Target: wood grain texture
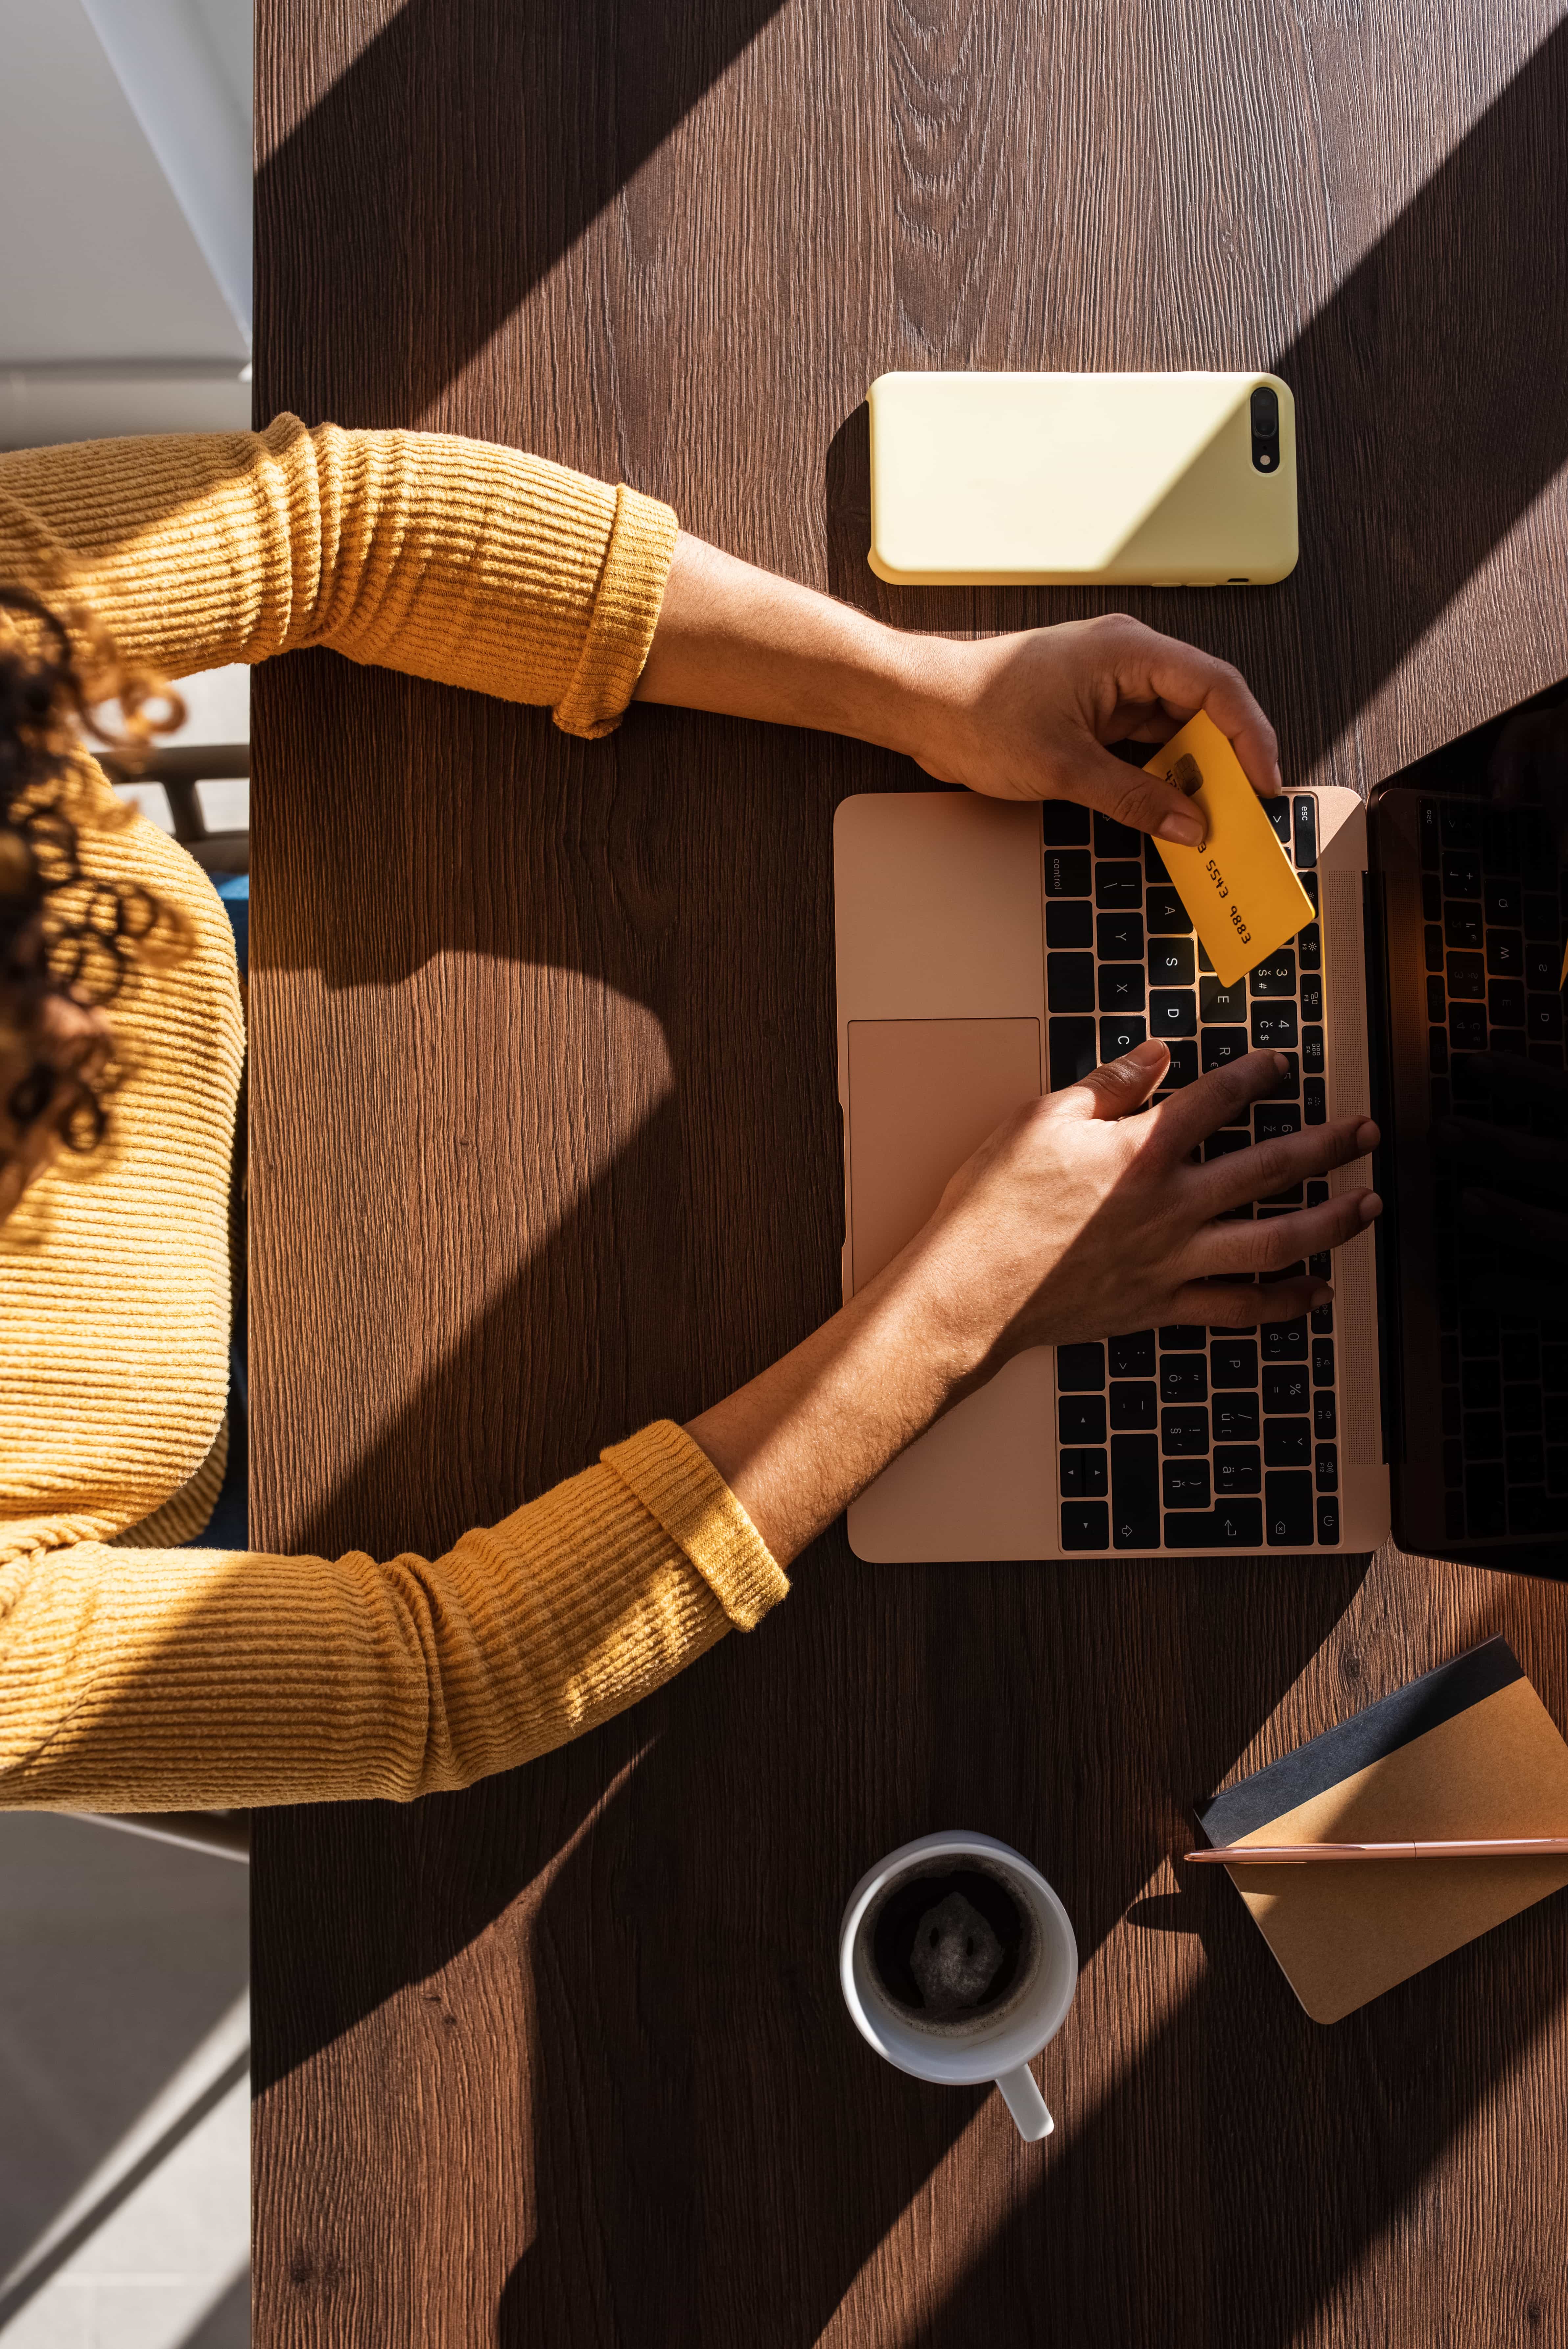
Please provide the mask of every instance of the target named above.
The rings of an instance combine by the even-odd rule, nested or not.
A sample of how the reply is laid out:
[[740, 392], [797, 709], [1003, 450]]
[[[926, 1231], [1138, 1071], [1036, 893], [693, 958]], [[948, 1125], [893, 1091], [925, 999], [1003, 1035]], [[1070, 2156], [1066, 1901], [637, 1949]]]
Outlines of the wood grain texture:
[[[1412, 2344], [1568, 2341], [1561, 2157], [1568, 1906], [1546, 1903], [1328, 2033], [1308, 2023], [1224, 1882], [1176, 1889], [1189, 1802], [1493, 1630], [1508, 1634], [1555, 1716], [1568, 1720], [1568, 1603], [1560, 1588], [1412, 1559], [871, 1569], [833, 1532], [799, 1566], [789, 1604], [620, 1722], [467, 1796], [271, 1815], [255, 1833], [256, 2340], [267, 2346], [729, 2344]], [[1103, 608], [1090, 594], [886, 589], [866, 569], [865, 386], [889, 366], [1279, 367], [1300, 402], [1303, 562], [1291, 582], [1251, 595], [1128, 595], [1130, 608], [1241, 661], [1279, 722], [1290, 777], [1365, 784], [1568, 669], [1568, 41], [1558, 0], [1176, 1], [701, 0], [665, 12], [628, 0], [258, 0], [258, 409], [483, 433], [665, 493], [704, 535], [913, 626], [967, 631]], [[856, 745], [643, 709], [604, 746], [568, 743], [544, 719], [309, 655], [264, 673], [255, 692], [252, 1311], [256, 1534], [272, 1544], [441, 1545], [661, 1411], [685, 1416], [792, 1342], [836, 1303], [840, 1204], [832, 1019], [830, 815], [847, 792], [910, 786], [910, 769]], [[995, 2098], [907, 2081], [860, 2044], [837, 1998], [834, 1930], [854, 1878], [896, 1841], [950, 1823], [1008, 1837], [1053, 1878], [1078, 1926], [1085, 1969], [1073, 2019], [1041, 2066], [1058, 2134], [1026, 2148]]]

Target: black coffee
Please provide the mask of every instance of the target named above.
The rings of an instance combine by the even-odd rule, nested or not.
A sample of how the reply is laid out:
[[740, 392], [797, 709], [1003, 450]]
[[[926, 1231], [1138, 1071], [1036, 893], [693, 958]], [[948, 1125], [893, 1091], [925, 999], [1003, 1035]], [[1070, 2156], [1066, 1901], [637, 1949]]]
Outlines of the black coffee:
[[1031, 1927], [1027, 1915], [1000, 1878], [975, 1868], [961, 1867], [947, 1871], [915, 1874], [895, 1885], [875, 1919], [871, 1952], [875, 1971], [895, 2003], [934, 2023], [953, 2023], [985, 2014], [1003, 2002], [1014, 1985], [1029, 1947]]

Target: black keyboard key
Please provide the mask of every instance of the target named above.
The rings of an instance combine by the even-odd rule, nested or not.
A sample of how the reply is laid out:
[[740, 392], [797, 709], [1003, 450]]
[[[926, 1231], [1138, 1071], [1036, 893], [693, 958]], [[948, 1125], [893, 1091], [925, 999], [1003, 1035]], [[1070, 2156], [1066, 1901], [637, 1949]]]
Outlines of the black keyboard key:
[[1295, 862], [1299, 869], [1315, 866], [1317, 857], [1317, 835], [1315, 799], [1310, 792], [1293, 794], [1292, 805], [1293, 822]]
[[1503, 1389], [1503, 1409], [1505, 1423], [1511, 1435], [1541, 1432], [1543, 1426], [1543, 1399], [1539, 1384], [1509, 1384]]
[[1561, 1041], [1563, 1031], [1562, 999], [1559, 994], [1532, 993], [1527, 999], [1526, 1032], [1532, 1041]]
[[1486, 1538], [1503, 1536], [1507, 1528], [1506, 1484], [1502, 1465], [1480, 1464], [1468, 1467], [1465, 1489], [1465, 1512], [1470, 1538]]
[[1061, 1512], [1061, 1542], [1064, 1552], [1103, 1551], [1109, 1547], [1109, 1511], [1105, 1501], [1063, 1502]]
[[1479, 906], [1461, 902], [1456, 903], [1445, 901], [1443, 917], [1445, 942], [1449, 948], [1481, 952], [1484, 945], [1483, 917]]
[[1196, 959], [1193, 940], [1178, 937], [1159, 937], [1150, 941], [1146, 954], [1149, 985], [1163, 988], [1192, 987], [1196, 979]]
[[1102, 1063], [1115, 1060], [1147, 1040], [1147, 1022], [1140, 1016], [1103, 1017], [1099, 1023], [1100, 1041], [1100, 1057]]
[[[1527, 940], [1543, 943], [1555, 943], [1561, 938], [1560, 907], [1555, 896], [1526, 893], [1523, 902], [1523, 926]], [[1553, 983], [1558, 975], [1553, 971]]]
[[1247, 1016], [1247, 996], [1244, 978], [1229, 988], [1222, 988], [1217, 977], [1210, 976], [1199, 980], [1199, 1006], [1203, 1021], [1231, 1024], [1245, 1023]]
[[1518, 934], [1522, 922], [1522, 889], [1517, 877], [1504, 877], [1489, 869], [1485, 874], [1482, 893], [1485, 915], [1489, 926]]
[[1243, 1129], [1222, 1128], [1207, 1137], [1203, 1145], [1203, 1155], [1206, 1162], [1251, 1147], [1252, 1140], [1251, 1133]]
[[1427, 979], [1427, 1016], [1429, 1023], [1438, 1026], [1446, 1026], [1447, 1013], [1447, 1000], [1444, 981], [1439, 976]]
[[1487, 885], [1504, 874], [1517, 875], [1520, 870], [1520, 827], [1511, 811], [1490, 804], [1483, 809], [1481, 830], [1481, 857], [1484, 879]]
[[1424, 963], [1428, 972], [1441, 972], [1445, 965], [1445, 943], [1440, 926], [1435, 924], [1428, 924], [1424, 930]]
[[1252, 1005], [1251, 1016], [1251, 1033], [1253, 1049], [1295, 1049], [1299, 1041], [1296, 1005], [1293, 1002], [1266, 1000]]
[[1090, 811], [1075, 802], [1052, 799], [1042, 803], [1042, 835], [1046, 847], [1063, 847], [1087, 846], [1091, 837]]
[[1319, 1494], [1337, 1493], [1337, 1458], [1335, 1446], [1332, 1444], [1320, 1444], [1314, 1449], [1314, 1474], [1316, 1489]]
[[1256, 1501], [1220, 1503], [1210, 1513], [1185, 1515], [1172, 1514], [1166, 1520], [1166, 1547], [1203, 1553], [1218, 1553], [1229, 1550], [1257, 1550], [1262, 1544], [1262, 1509]]
[[1145, 1006], [1146, 983], [1143, 964], [1102, 964], [1098, 972], [1099, 1007], [1102, 1011], [1116, 1013], [1142, 1013]]
[[1319, 1545], [1334, 1547], [1340, 1539], [1339, 1512], [1337, 1499], [1320, 1497], [1317, 1503], [1317, 1530]]
[[1478, 899], [1481, 894], [1480, 863], [1479, 855], [1471, 853], [1449, 851], [1444, 854], [1441, 865], [1442, 884], [1445, 898]]
[[1261, 1334], [1262, 1353], [1265, 1362], [1283, 1362], [1304, 1359], [1307, 1353], [1307, 1330], [1304, 1318], [1287, 1321], [1276, 1322], [1264, 1326]]
[[1334, 1350], [1332, 1340], [1314, 1338], [1312, 1346], [1311, 1354], [1314, 1387], [1332, 1387], [1334, 1382]]
[[1215, 1444], [1255, 1444], [1260, 1436], [1261, 1418], [1258, 1397], [1255, 1393], [1226, 1392], [1214, 1396], [1211, 1407]]
[[1484, 1009], [1478, 1005], [1462, 1005], [1456, 1003], [1450, 1006], [1449, 1038], [1453, 1051], [1481, 1051], [1486, 1050], [1488, 1028]]
[[1191, 920], [1175, 888], [1151, 885], [1147, 894], [1145, 914], [1147, 929], [1151, 936], [1157, 935], [1192, 936]]
[[1202, 1348], [1206, 1340], [1207, 1331], [1201, 1325], [1161, 1325], [1158, 1334], [1161, 1351], [1192, 1351]]
[[1499, 1355], [1501, 1349], [1501, 1323], [1495, 1312], [1470, 1310], [1464, 1314], [1460, 1327], [1460, 1342], [1463, 1354], [1468, 1357]]
[[1568, 1392], [1568, 1344], [1543, 1339], [1541, 1350], [1541, 1379], [1549, 1392], [1558, 1393]]
[[[1320, 924], [1314, 922], [1297, 934], [1296, 949], [1302, 972], [1322, 972], [1322, 943]], [[1308, 876], [1303, 875], [1303, 885]]]
[[1262, 1457], [1260, 1448], [1254, 1444], [1218, 1445], [1213, 1453], [1213, 1479], [1217, 1497], [1258, 1495], [1262, 1492]]
[[1141, 857], [1144, 835], [1097, 811], [1093, 815], [1093, 839], [1096, 854], [1102, 857]]
[[1442, 899], [1440, 879], [1436, 872], [1423, 874], [1422, 882], [1423, 918], [1427, 923], [1440, 924], [1442, 916]]
[[1203, 1029], [1201, 1040], [1201, 1061], [1204, 1073], [1227, 1065], [1246, 1055], [1251, 1048], [1247, 1030], [1240, 1027], [1214, 1027]]
[[1540, 1434], [1511, 1434], [1505, 1441], [1505, 1464], [1509, 1485], [1543, 1485], [1545, 1478], [1544, 1447]]
[[1547, 1490], [1554, 1496], [1568, 1496], [1568, 1446], [1558, 1445], [1546, 1448], [1545, 1457]]
[[1272, 998], [1293, 997], [1296, 990], [1296, 956], [1290, 948], [1282, 948], [1254, 968], [1251, 975], [1251, 992], [1253, 998]]
[[1048, 953], [1046, 958], [1047, 1004], [1052, 1012], [1084, 1012], [1095, 1009], [1095, 962], [1091, 955], [1074, 953]]
[[1087, 901], [1062, 899], [1048, 901], [1046, 907], [1046, 937], [1048, 949], [1091, 949], [1094, 945], [1094, 909]]
[[1325, 1335], [1331, 1334], [1333, 1330], [1333, 1308], [1331, 1304], [1313, 1309], [1310, 1319], [1314, 1334]]
[[1521, 980], [1496, 979], [1489, 987], [1487, 1003], [1489, 1021], [1493, 1029], [1523, 1029], [1525, 1022], [1525, 990]]
[[1309, 1125], [1323, 1124], [1326, 1120], [1326, 1105], [1325, 1086], [1324, 1079], [1308, 1077], [1303, 1081], [1303, 1100], [1305, 1123]]
[[1306, 1413], [1310, 1408], [1312, 1390], [1309, 1368], [1304, 1361], [1268, 1366], [1263, 1370], [1262, 1381], [1263, 1406], [1266, 1412], [1281, 1413]]
[[1337, 1434], [1335, 1397], [1331, 1388], [1314, 1391], [1313, 1398], [1314, 1433], [1320, 1438], [1332, 1439]]
[[1197, 1031], [1197, 999], [1191, 991], [1152, 990], [1148, 999], [1148, 1016], [1151, 1037], [1159, 1040], [1193, 1037]]
[[1169, 874], [1156, 841], [1149, 834], [1141, 835], [1146, 882], [1166, 885], [1169, 885]]
[[1448, 991], [1450, 998], [1469, 1001], [1485, 1001], [1487, 988], [1484, 957], [1473, 954], [1457, 953], [1450, 957], [1447, 973]]
[[1522, 1328], [1504, 1328], [1501, 1338], [1502, 1374], [1505, 1380], [1540, 1383], [1542, 1372], [1541, 1346], [1537, 1330], [1526, 1325]]
[[1092, 1018], [1052, 1017], [1048, 1021], [1049, 1083], [1052, 1092], [1058, 1092], [1091, 1073], [1097, 1064], [1096, 1023]]
[[1102, 1394], [1064, 1394], [1058, 1398], [1058, 1441], [1064, 1446], [1103, 1445], [1106, 1439], [1106, 1402]]
[[1501, 1407], [1501, 1375], [1500, 1364], [1494, 1360], [1472, 1360], [1464, 1363], [1461, 1380], [1462, 1402], [1466, 1410], [1494, 1410]]
[[1265, 1466], [1269, 1468], [1290, 1468], [1310, 1465], [1312, 1461], [1312, 1432], [1310, 1420], [1303, 1417], [1284, 1419], [1265, 1418], [1263, 1424], [1263, 1448]]
[[1521, 932], [1516, 929], [1489, 927], [1486, 936], [1486, 967], [1490, 976], [1512, 979], [1524, 978], [1525, 973], [1525, 947]]
[[1092, 861], [1086, 850], [1047, 850], [1044, 860], [1044, 879], [1047, 897], [1086, 897], [1090, 895]]
[[1323, 1075], [1324, 1069], [1324, 1033], [1322, 1028], [1311, 1027], [1302, 1030], [1302, 1067], [1308, 1075]]
[[1437, 802], [1425, 800], [1420, 804], [1419, 829], [1422, 864], [1427, 869], [1436, 869], [1439, 862], [1440, 849], [1439, 811]]
[[1104, 1449], [1096, 1448], [1085, 1450], [1063, 1450], [1059, 1455], [1060, 1493], [1063, 1500], [1106, 1496], [1108, 1490], [1108, 1473], [1107, 1455]]
[[1460, 799], [1450, 799], [1440, 802], [1440, 828], [1443, 847], [1479, 851], [1480, 829], [1480, 807], [1478, 802]]
[[1167, 1042], [1170, 1057], [1169, 1065], [1164, 1081], [1164, 1090], [1174, 1090], [1197, 1081], [1199, 1073], [1198, 1047], [1195, 1041], [1189, 1040], [1171, 1040], [1162, 1039]]
[[1159, 1372], [1159, 1392], [1162, 1403], [1170, 1404], [1203, 1403], [1209, 1399], [1207, 1355], [1197, 1352], [1167, 1354], [1161, 1360]]
[[1289, 796], [1281, 796], [1262, 802], [1264, 811], [1285, 854], [1290, 855], [1292, 833]]
[[1206, 1509], [1212, 1505], [1208, 1459], [1168, 1460], [1162, 1464], [1162, 1485], [1164, 1505], [1167, 1509]]
[[1106, 1348], [1100, 1341], [1059, 1345], [1056, 1350], [1056, 1381], [1059, 1393], [1103, 1391], [1106, 1381]]
[[1561, 967], [1559, 955], [1554, 945], [1528, 944], [1523, 950], [1523, 970], [1527, 987], [1533, 990], [1552, 990], [1556, 988]]
[[1301, 1015], [1303, 1020], [1321, 1021], [1323, 1018], [1323, 985], [1321, 974], [1303, 974], [1300, 980], [1298, 999]]
[[1259, 1378], [1258, 1348], [1255, 1340], [1226, 1338], [1212, 1340], [1210, 1350], [1210, 1381], [1213, 1388], [1228, 1390], [1253, 1388], [1257, 1385]]
[[1306, 1203], [1308, 1206], [1317, 1206], [1326, 1204], [1330, 1194], [1327, 1181], [1319, 1177], [1308, 1181], [1306, 1187]]
[[1117, 1550], [1151, 1550], [1159, 1545], [1159, 1466], [1158, 1440], [1151, 1434], [1117, 1434], [1111, 1443], [1111, 1511], [1113, 1541]]
[[1141, 915], [1135, 913], [1110, 913], [1098, 915], [1096, 926], [1097, 952], [1102, 961], [1137, 961], [1141, 965], [1145, 952], [1144, 925]]
[[1153, 1430], [1158, 1423], [1158, 1392], [1153, 1381], [1113, 1381], [1110, 1387], [1110, 1422], [1112, 1428], [1119, 1431]]
[[1107, 1342], [1111, 1376], [1116, 1379], [1152, 1379], [1156, 1371], [1156, 1339], [1152, 1330], [1112, 1337]]
[[1253, 1123], [1256, 1139], [1260, 1143], [1298, 1133], [1302, 1127], [1302, 1112], [1294, 1104], [1288, 1102], [1262, 1102], [1255, 1105], [1253, 1112]]
[[1446, 1029], [1434, 1029], [1429, 1031], [1428, 1047], [1428, 1064], [1430, 1072], [1436, 1077], [1443, 1075], [1449, 1069], [1448, 1040]]
[[1312, 1471], [1285, 1469], [1266, 1474], [1264, 1483], [1264, 1516], [1268, 1547], [1303, 1548], [1314, 1546], [1315, 1527]]
[[1103, 910], [1137, 910], [1143, 901], [1143, 875], [1140, 863], [1096, 862], [1094, 874], [1094, 892], [1096, 906]]

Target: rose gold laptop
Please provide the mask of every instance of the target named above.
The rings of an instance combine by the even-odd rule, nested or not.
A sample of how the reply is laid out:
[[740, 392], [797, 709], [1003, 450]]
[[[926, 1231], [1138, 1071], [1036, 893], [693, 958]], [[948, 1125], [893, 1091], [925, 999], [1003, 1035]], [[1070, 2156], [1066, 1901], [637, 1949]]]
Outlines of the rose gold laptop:
[[[1291, 1054], [1296, 1092], [1256, 1106], [1251, 1128], [1215, 1135], [1209, 1154], [1367, 1107], [1370, 1083], [1362, 884], [1367, 862], [1366, 813], [1353, 792], [1328, 790], [1283, 797], [1270, 811], [1320, 918], [1230, 990], [1207, 966], [1156, 850], [1138, 834], [1066, 803], [1014, 803], [939, 791], [850, 798], [838, 808], [835, 833], [839, 1081], [846, 1140], [845, 1297], [873, 1278], [930, 1214], [950, 1174], [1008, 1111], [1156, 1033], [1171, 1045], [1173, 1086], [1262, 1044]], [[1376, 1256], [1370, 1238], [1343, 1250], [1334, 1263], [1334, 1304], [1296, 1322], [1260, 1322], [1245, 1332], [1183, 1326], [1145, 1330], [1020, 1356], [900, 1455], [849, 1511], [850, 1544], [859, 1557], [884, 1561], [1372, 1549], [1389, 1531], [1389, 1479], [1383, 1454]], [[1366, 1181], [1366, 1161], [1305, 1188], [1307, 1200]], [[1300, 1191], [1259, 1206], [1268, 1215], [1303, 1204]]]

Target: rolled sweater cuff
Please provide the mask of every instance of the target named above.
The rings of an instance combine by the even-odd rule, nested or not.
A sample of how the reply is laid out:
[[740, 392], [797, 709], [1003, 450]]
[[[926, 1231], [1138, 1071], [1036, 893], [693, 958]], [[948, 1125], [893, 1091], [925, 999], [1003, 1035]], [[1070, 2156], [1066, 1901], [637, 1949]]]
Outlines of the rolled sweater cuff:
[[575, 674], [553, 712], [556, 724], [567, 733], [588, 739], [601, 739], [618, 725], [630, 699], [651, 645], [679, 531], [678, 518], [669, 505], [621, 485], [616, 491], [616, 508], [587, 634]]
[[709, 1583], [732, 1625], [749, 1630], [791, 1589], [788, 1578], [775, 1562], [744, 1509], [697, 1444], [676, 1423], [661, 1420], [601, 1454], [601, 1462], [617, 1475]]

